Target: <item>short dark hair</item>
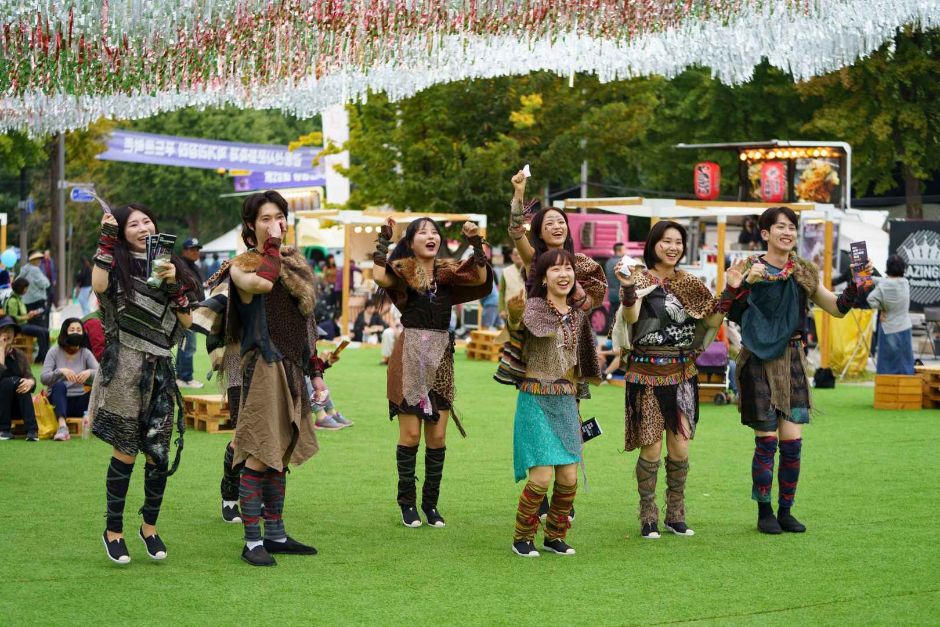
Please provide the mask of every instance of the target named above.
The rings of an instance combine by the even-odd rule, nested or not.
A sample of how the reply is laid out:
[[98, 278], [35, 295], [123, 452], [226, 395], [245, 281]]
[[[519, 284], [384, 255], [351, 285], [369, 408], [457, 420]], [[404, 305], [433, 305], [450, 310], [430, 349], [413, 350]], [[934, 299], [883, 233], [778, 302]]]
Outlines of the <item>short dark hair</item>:
[[624, 243], [622, 242], [617, 242], [613, 244], [612, 250], [616, 251], [619, 248], [624, 246]]
[[773, 224], [777, 222], [781, 214], [795, 226], [799, 227], [799, 219], [796, 213], [788, 207], [780, 206], [769, 208], [762, 213], [758, 220], [758, 225], [760, 230], [770, 230]]
[[64, 319], [61, 325], [57, 343], [61, 348], [65, 348], [67, 344], [68, 327], [77, 322], [82, 327], [83, 341], [80, 347], [87, 347], [87, 335], [85, 332], [84, 326], [81, 319], [76, 317]]
[[270, 202], [274, 204], [287, 216], [289, 212], [289, 207], [285, 198], [275, 190], [268, 190], [267, 191], [255, 193], [247, 197], [243, 203], [241, 215], [242, 221], [242, 228], [241, 237], [246, 246], [250, 248], [258, 246], [253, 227], [261, 207], [265, 204]]
[[680, 259], [686, 254], [688, 238], [687, 232], [684, 226], [674, 221], [668, 220], [661, 220], [652, 227], [647, 238], [643, 255], [644, 262], [648, 269], [653, 269], [657, 263], [661, 261], [656, 254], [655, 250], [655, 246], [664, 236], [666, 231], [671, 228], [677, 230], [681, 235], [683, 250]]
[[905, 273], [907, 265], [905, 261], [901, 256], [896, 254], [889, 256], [886, 262], [886, 275], [893, 277], [903, 277]]
[[[543, 284], [548, 270], [551, 266], [567, 263], [574, 269], [576, 265], [575, 255], [563, 248], [559, 249], [549, 249], [539, 255], [535, 262], [533, 277], [533, 281], [528, 293], [528, 297], [537, 297], [546, 298], [548, 293], [547, 286]], [[570, 298], [574, 291], [574, 281], [572, 284], [568, 296]]]
[[30, 284], [28, 280], [22, 277], [14, 280], [12, 284], [12, 289], [16, 294], [21, 295], [27, 290]]

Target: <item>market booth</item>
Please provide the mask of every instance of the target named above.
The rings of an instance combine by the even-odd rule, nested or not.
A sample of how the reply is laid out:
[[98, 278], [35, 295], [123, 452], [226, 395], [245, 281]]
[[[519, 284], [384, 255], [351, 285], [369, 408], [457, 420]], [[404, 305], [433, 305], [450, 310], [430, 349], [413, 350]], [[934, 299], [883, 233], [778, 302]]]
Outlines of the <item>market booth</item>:
[[342, 302], [341, 329], [348, 334], [351, 322], [365, 304], [365, 297], [351, 293], [353, 263], [362, 273], [365, 281], [370, 280], [373, 265], [372, 258], [380, 226], [390, 217], [396, 222], [392, 242], [400, 238], [409, 224], [416, 219], [429, 218], [443, 224], [476, 221], [485, 237], [487, 220], [484, 214], [457, 214], [397, 212], [373, 210], [313, 210], [309, 211], [299, 211], [294, 214], [297, 241], [300, 246], [314, 238], [335, 244], [335, 248], [342, 250]]

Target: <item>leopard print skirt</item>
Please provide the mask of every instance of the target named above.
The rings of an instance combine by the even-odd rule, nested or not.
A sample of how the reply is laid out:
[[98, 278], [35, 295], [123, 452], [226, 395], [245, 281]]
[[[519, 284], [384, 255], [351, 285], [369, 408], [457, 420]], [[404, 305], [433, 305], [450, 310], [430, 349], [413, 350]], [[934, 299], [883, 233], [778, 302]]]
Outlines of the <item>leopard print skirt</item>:
[[630, 451], [659, 442], [667, 429], [675, 434], [693, 440], [698, 419], [698, 386], [697, 375], [693, 375], [675, 384], [659, 385], [630, 382], [626, 383], [625, 404], [625, 450]]
[[[390, 420], [401, 414], [414, 415], [421, 419], [437, 422], [440, 418], [440, 412], [451, 410], [455, 393], [454, 374], [454, 348], [451, 340], [439, 363], [434, 365], [434, 373], [421, 373], [428, 375], [426, 379], [434, 381], [427, 392], [428, 403], [423, 406], [419, 403], [409, 403], [406, 399], [405, 390], [413, 387], [413, 381], [406, 381], [408, 374], [415, 372], [415, 363], [406, 368], [405, 362], [406, 357], [405, 342], [409, 340], [410, 333], [403, 333], [397, 338], [388, 366], [387, 393], [389, 405], [389, 416]], [[427, 365], [421, 367], [433, 367]]]

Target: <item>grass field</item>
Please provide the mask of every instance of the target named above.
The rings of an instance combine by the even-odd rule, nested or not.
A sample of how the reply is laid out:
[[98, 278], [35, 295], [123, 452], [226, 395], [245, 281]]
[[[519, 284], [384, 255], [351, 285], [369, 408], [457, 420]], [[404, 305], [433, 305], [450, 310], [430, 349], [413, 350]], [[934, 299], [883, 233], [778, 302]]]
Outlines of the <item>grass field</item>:
[[[578, 555], [520, 559], [508, 550], [519, 488], [512, 480], [511, 439], [515, 391], [491, 381], [492, 364], [472, 362], [457, 354], [458, 409], [462, 409], [470, 437], [464, 440], [452, 428], [440, 507], [448, 522], [447, 529], [405, 529], [397, 518], [394, 453], [398, 429], [387, 419], [383, 369], [374, 350], [350, 350], [328, 376], [337, 406], [357, 424], [341, 432], [320, 432], [321, 453], [289, 475], [285, 521], [288, 533], [321, 549], [317, 557], [282, 557], [276, 569], [253, 569], [239, 560], [242, 527], [224, 524], [219, 517], [219, 481], [225, 436], [188, 432], [181, 469], [169, 482], [159, 527], [170, 553], [165, 563], [151, 563], [136, 536], [127, 540], [134, 562], [123, 568], [106, 560], [101, 542], [108, 447], [98, 440], [28, 443], [21, 438], [0, 445], [0, 624], [411, 624], [560, 624], [615, 625], [694, 622], [732, 624], [924, 624], [940, 622], [940, 532], [937, 527], [940, 411], [893, 412], [872, 410], [873, 388], [844, 386], [815, 393], [819, 414], [806, 432], [802, 475], [794, 513], [810, 527], [807, 534], [767, 537], [755, 531], [756, 508], [750, 498], [751, 432], [740, 425], [734, 408], [704, 407], [692, 453], [686, 506], [695, 537], [642, 540], [636, 519], [635, 454], [623, 453], [623, 389], [607, 386], [597, 389], [581, 413], [598, 417], [606, 434], [585, 446], [590, 489], [577, 495], [578, 516], [568, 538]], [[142, 467], [138, 463], [128, 500], [125, 528], [133, 536], [142, 499]], [[666, 482], [660, 473], [660, 504]], [[203, 353], [196, 372], [206, 371]]]

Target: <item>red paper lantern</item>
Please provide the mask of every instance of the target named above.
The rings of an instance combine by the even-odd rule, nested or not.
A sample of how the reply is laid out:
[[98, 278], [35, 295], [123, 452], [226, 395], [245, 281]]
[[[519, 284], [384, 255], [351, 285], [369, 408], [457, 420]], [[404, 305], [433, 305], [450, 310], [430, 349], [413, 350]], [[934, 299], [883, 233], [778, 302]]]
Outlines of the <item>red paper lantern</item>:
[[695, 165], [694, 173], [694, 191], [697, 198], [701, 200], [714, 200], [718, 198], [720, 191], [720, 167], [717, 163], [711, 162], [702, 162]]
[[766, 161], [761, 165], [760, 178], [760, 197], [762, 201], [770, 203], [779, 202], [783, 202], [786, 198], [787, 192], [786, 167], [784, 163], [780, 161]]

